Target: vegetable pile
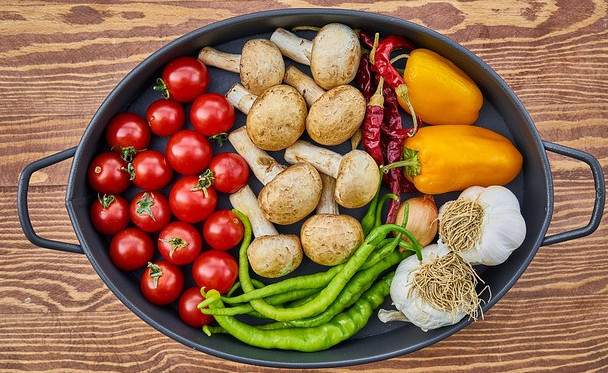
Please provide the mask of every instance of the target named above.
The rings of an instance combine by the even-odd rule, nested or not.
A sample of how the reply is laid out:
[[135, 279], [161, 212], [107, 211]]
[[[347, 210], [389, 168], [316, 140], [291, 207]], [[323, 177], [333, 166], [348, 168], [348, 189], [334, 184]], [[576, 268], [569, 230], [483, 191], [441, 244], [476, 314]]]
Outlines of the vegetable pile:
[[[143, 297], [160, 306], [174, 305], [185, 324], [201, 329], [208, 335], [225, 332], [251, 346], [312, 352], [329, 348], [357, 334], [389, 297], [396, 309], [377, 311], [381, 322], [408, 321], [425, 331], [480, 317], [483, 292], [491, 293], [474, 267], [500, 265], [522, 244], [527, 231], [518, 200], [507, 187], [521, 172], [523, 160], [515, 145], [506, 137], [477, 123], [484, 97], [474, 81], [460, 67], [433, 51], [417, 47], [401, 35], [370, 35], [335, 22], [318, 29], [312, 41], [280, 28], [268, 40], [257, 38], [246, 41], [239, 55], [204, 46], [197, 57], [178, 57], [166, 65], [153, 88], [160, 94], [142, 116], [127, 112], [118, 114], [106, 127], [107, 150], [97, 155], [89, 165], [88, 180], [99, 197], [91, 206], [91, 222], [100, 233], [108, 237], [109, 256], [117, 268], [138, 274]], [[227, 92], [209, 92], [209, 76], [216, 68], [234, 73], [235, 83]], [[314, 262], [318, 271], [305, 275], [297, 272], [302, 262]], [[167, 137], [164, 149], [149, 149], [152, 137]], [[263, 186], [257, 195], [250, 186], [250, 172]], [[218, 209], [218, 198], [227, 198], [233, 209]], [[298, 224], [299, 234], [286, 234], [282, 227]], [[450, 192], [460, 192], [459, 197], [437, 205]], [[352, 148], [343, 154], [335, 146], [349, 142]], [[360, 220], [352, 216], [359, 207], [367, 211]], [[236, 110], [245, 114], [244, 123], [238, 123]], [[222, 142], [227, 140], [236, 152], [227, 151]]]

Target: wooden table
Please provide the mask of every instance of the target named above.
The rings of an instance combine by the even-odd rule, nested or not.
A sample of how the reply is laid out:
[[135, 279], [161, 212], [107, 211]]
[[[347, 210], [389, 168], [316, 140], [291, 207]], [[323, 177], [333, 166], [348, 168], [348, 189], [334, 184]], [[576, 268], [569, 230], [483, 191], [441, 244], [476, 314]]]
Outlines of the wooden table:
[[[54, 1], [5, 1], [0, 4], [0, 152], [1, 164], [0, 327], [0, 371], [149, 371], [270, 372], [274, 369], [242, 365], [196, 352], [159, 333], [130, 312], [104, 285], [84, 255], [57, 252], [36, 247], [23, 236], [16, 212], [17, 179], [23, 167], [37, 159], [76, 145], [92, 115], [115, 85], [138, 63], [179, 36], [213, 22], [269, 7], [341, 7], [376, 12], [413, 21], [442, 33], [469, 48], [502, 76], [527, 108], [543, 139], [591, 153], [608, 170], [608, 4], [605, 0], [525, 1], [521, 0], [340, 2], [336, 1], [217, 1], [158, 2]], [[511, 291], [479, 321], [440, 343], [408, 355], [359, 367], [336, 368], [330, 371], [406, 372], [527, 371], [594, 372], [608, 370], [608, 257], [606, 241], [608, 225], [605, 218], [598, 231], [587, 237], [542, 248]], [[581, 162], [549, 153], [555, 188], [555, 211], [549, 234], [586, 225], [590, 214], [594, 196], [589, 168]], [[31, 217], [36, 231], [43, 237], [77, 243], [64, 205], [69, 160], [34, 174], [29, 195]]]

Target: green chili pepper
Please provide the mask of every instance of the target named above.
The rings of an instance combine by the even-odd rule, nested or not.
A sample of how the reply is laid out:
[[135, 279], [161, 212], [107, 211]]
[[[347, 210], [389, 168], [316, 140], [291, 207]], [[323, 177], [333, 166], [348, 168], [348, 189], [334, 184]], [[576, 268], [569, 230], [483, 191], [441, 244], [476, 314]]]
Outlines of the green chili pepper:
[[379, 201], [378, 205], [376, 209], [375, 219], [373, 227], [377, 227], [381, 225], [382, 223], [382, 212], [384, 204], [386, 200], [391, 199], [397, 201], [399, 200], [399, 196], [396, 195], [391, 193], [386, 193], [388, 194], [383, 195], [381, 199]]
[[[224, 330], [241, 341], [250, 345], [267, 349], [280, 349], [310, 352], [325, 350], [351, 337], [365, 326], [376, 308], [381, 305], [390, 290], [390, 286], [394, 273], [392, 272], [384, 277], [363, 293], [361, 297], [347, 310], [337, 315], [329, 322], [315, 327], [307, 328], [265, 329], [250, 325], [230, 316], [216, 316], [215, 319]], [[223, 303], [220, 298], [220, 294], [214, 289], [205, 294], [207, 298], [216, 299], [216, 301], [210, 304], [210, 308], [215, 309], [224, 307]], [[206, 332], [210, 332], [211, 328], [206, 328]]]
[[[313, 288], [309, 289], [302, 289], [274, 295], [264, 299], [268, 304], [275, 305], [281, 305], [285, 303], [304, 298], [317, 293], [322, 290], [320, 288]], [[217, 309], [199, 308], [203, 314], [231, 316], [243, 314], [250, 314], [254, 312], [254, 310], [250, 303], [246, 303], [228, 307]]]
[[379, 242], [391, 231], [405, 231], [405, 229], [395, 224], [388, 224], [374, 228], [359, 247], [345, 264], [342, 269], [313, 300], [301, 306], [290, 308], [280, 308], [255, 300], [251, 301], [251, 304], [254, 309], [266, 317], [280, 321], [285, 321], [301, 319], [307, 317], [313, 316], [325, 310], [336, 298], [349, 280], [358, 270]]
[[344, 266], [344, 264], [335, 266], [326, 271], [312, 274], [293, 277], [274, 283], [266, 285], [265, 287], [246, 293], [237, 296], [229, 297], [222, 297], [222, 302], [229, 304], [235, 304], [248, 302], [254, 299], [259, 299], [293, 290], [316, 288], [326, 286], [337, 273], [339, 273]]
[[375, 265], [354, 275], [333, 303], [324, 312], [312, 317], [298, 320], [286, 321], [268, 324], [261, 326], [261, 328], [309, 327], [317, 326], [328, 322], [336, 315], [357, 301], [364, 291], [370, 288], [379, 275], [386, 270], [397, 264], [410, 255], [412, 252], [403, 252], [393, 251], [392, 253], [380, 261]]

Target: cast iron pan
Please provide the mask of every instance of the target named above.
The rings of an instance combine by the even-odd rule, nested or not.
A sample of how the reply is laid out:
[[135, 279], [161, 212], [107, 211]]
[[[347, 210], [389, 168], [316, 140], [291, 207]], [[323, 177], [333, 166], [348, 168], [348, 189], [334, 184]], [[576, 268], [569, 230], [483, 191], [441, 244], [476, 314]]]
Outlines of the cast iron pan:
[[[150, 304], [140, 295], [138, 278], [141, 272], [123, 272], [112, 265], [107, 252], [109, 238], [96, 233], [89, 220], [89, 208], [96, 195], [86, 182], [87, 166], [95, 154], [107, 149], [104, 139], [105, 126], [113, 116], [120, 112], [129, 111], [144, 115], [147, 105], [161, 97], [151, 87], [166, 63], [177, 56], [194, 55], [204, 46], [209, 45], [224, 51], [238, 53], [246, 40], [256, 37], [268, 38], [276, 27], [290, 28], [299, 25], [322, 26], [331, 22], [338, 22], [373, 33], [378, 32], [383, 36], [399, 34], [411, 39], [417, 46], [431, 49], [450, 59], [470, 75], [479, 85], [485, 98], [478, 125], [490, 128], [508, 137], [524, 155], [523, 172], [508, 186], [519, 199], [527, 226], [527, 236], [521, 247], [503, 264], [497, 267], [477, 268], [479, 274], [492, 291], [492, 296], [483, 307], [484, 312], [494, 305], [520, 277], [540, 246], [564, 241], [590, 234], [597, 228], [603, 211], [605, 186], [601, 167], [595, 158], [585, 153], [541, 140], [527, 112], [504, 81], [476, 56], [455, 42], [433, 31], [403, 20], [380, 15], [355, 11], [314, 9], [294, 9], [255, 13], [226, 20], [200, 28], [163, 47], [140, 64], [112, 91], [91, 120], [78, 146], [35, 162], [25, 168], [20, 179], [18, 201], [21, 224], [28, 239], [37, 246], [86, 254], [92, 265], [106, 284], [126, 306], [157, 330], [192, 348], [220, 357], [249, 364], [295, 368], [329, 367], [366, 363], [406, 354], [444, 339], [469, 324], [471, 320], [464, 320], [453, 326], [426, 332], [407, 324], [394, 322], [383, 325], [374, 315], [365, 328], [352, 338], [326, 351], [310, 353], [258, 349], [244, 344], [227, 335], [215, 335], [208, 337], [198, 329], [189, 327], [181, 322], [174, 306], [161, 307]], [[553, 210], [553, 187], [546, 149], [589, 163], [595, 183], [596, 200], [589, 224], [582, 228], [545, 237]], [[74, 157], [67, 187], [65, 203], [81, 246], [40, 238], [33, 230], [27, 210], [27, 192], [29, 180], [34, 171], [66, 159]], [[210, 68], [210, 91], [224, 93], [238, 79], [238, 75]], [[319, 267], [305, 260], [296, 274], [318, 271]], [[167, 139], [156, 138], [150, 148], [163, 150]], [[456, 197], [458, 192], [437, 197], [437, 204]], [[299, 224], [280, 228], [284, 232], [298, 232]], [[215, 152], [234, 151], [229, 144], [214, 148]], [[218, 208], [230, 208], [227, 197], [222, 196]], [[251, 177], [250, 184], [256, 193], [262, 185]], [[244, 125], [244, 115], [238, 114], [236, 126]], [[129, 198], [139, 191], [133, 187], [124, 194]], [[361, 217], [362, 210], [341, 211]], [[345, 145], [333, 148], [343, 153], [348, 150]], [[282, 161], [282, 151], [272, 154]], [[315, 35], [309, 32], [300, 35], [311, 38]], [[390, 308], [390, 299], [381, 307]], [[183, 268], [187, 278], [189, 268]], [[308, 72], [305, 66], [297, 66]]]

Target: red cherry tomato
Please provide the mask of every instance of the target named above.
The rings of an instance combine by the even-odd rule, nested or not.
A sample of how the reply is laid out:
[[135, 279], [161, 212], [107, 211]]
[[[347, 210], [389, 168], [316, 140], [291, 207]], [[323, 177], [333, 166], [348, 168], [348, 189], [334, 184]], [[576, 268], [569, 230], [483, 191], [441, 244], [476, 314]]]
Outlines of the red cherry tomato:
[[234, 247], [243, 239], [244, 231], [244, 225], [235, 213], [230, 210], [218, 210], [211, 214], [204, 222], [202, 231], [206, 243], [214, 249], [219, 250], [228, 250]]
[[209, 167], [213, 175], [213, 184], [217, 191], [228, 194], [233, 193], [241, 189], [248, 183], [249, 175], [249, 166], [243, 157], [236, 153], [225, 152], [227, 153], [221, 153], [212, 158]]
[[159, 99], [151, 104], [146, 111], [146, 118], [151, 131], [153, 133], [159, 136], [171, 136], [181, 129], [182, 129], [185, 123], [185, 111], [181, 103], [171, 99]]
[[196, 287], [192, 287], [185, 290], [180, 297], [178, 304], [178, 312], [181, 319], [187, 325], [194, 327], [199, 328], [210, 323], [214, 320], [213, 316], [204, 314], [197, 307], [199, 303], [206, 299], [201, 294], [199, 289]]
[[209, 142], [205, 136], [194, 130], [182, 130], [171, 136], [166, 146], [166, 156], [170, 166], [176, 171], [184, 175], [197, 175], [201, 173], [207, 168], [212, 157], [213, 151]]
[[90, 211], [90, 216], [93, 226], [101, 233], [108, 235], [113, 235], [126, 228], [130, 221], [129, 212], [129, 203], [122, 197], [118, 195], [100, 195], [97, 200], [93, 202]]
[[184, 265], [193, 262], [200, 253], [202, 249], [202, 239], [197, 229], [193, 226], [187, 223], [179, 221], [175, 221], [170, 223], [161, 230], [158, 237], [158, 248], [161, 255], [168, 261], [177, 265]]
[[207, 93], [196, 98], [190, 110], [190, 120], [195, 129], [206, 136], [213, 136], [222, 133], [226, 133], [233, 127], [235, 120], [235, 111], [232, 105], [223, 95], [216, 93]]
[[149, 145], [151, 140], [151, 132], [145, 120], [135, 113], [125, 112], [117, 115], [110, 121], [106, 129], [106, 138], [108, 143], [112, 150], [120, 154], [128, 162], [132, 160], [136, 152], [146, 149]]
[[111, 240], [109, 248], [109, 254], [114, 265], [120, 269], [127, 271], [131, 271], [145, 266], [153, 258], [155, 247], [152, 238], [145, 232], [137, 228], [128, 228], [117, 233]]
[[214, 188], [210, 186], [203, 188], [199, 182], [199, 178], [195, 176], [186, 176], [176, 181], [170, 191], [169, 197], [169, 201], [171, 212], [180, 220], [189, 223], [195, 223], [200, 222], [207, 218], [215, 209], [217, 205], [217, 194]]
[[141, 189], [149, 191], [159, 190], [169, 184], [173, 175], [173, 170], [170, 166], [164, 154], [155, 150], [146, 150], [136, 155], [131, 164], [132, 180], [135, 185]]
[[236, 260], [232, 255], [225, 251], [213, 250], [209, 250], [202, 253], [195, 261], [192, 268], [192, 274], [196, 284], [199, 288], [204, 287], [208, 290], [214, 289], [224, 295], [234, 284], [238, 276], [238, 264]]
[[165, 98], [171, 98], [179, 102], [185, 103], [194, 101], [196, 97], [202, 95], [207, 89], [209, 82], [209, 77], [207, 67], [198, 59], [191, 57], [178, 57], [167, 64], [164, 68], [162, 74], [162, 82], [155, 87], [156, 90], [160, 90], [164, 92]]
[[148, 264], [148, 268], [144, 272], [140, 281], [140, 288], [142, 293], [147, 300], [154, 304], [161, 305], [167, 305], [177, 300], [182, 292], [184, 285], [184, 277], [179, 267], [166, 261], [156, 261], [158, 262]]
[[127, 163], [121, 158], [119, 154], [112, 152], [103, 152], [95, 157], [89, 166], [87, 177], [90, 184], [96, 191], [102, 194], [118, 194], [123, 192], [130, 186], [130, 176], [127, 171]]
[[168, 224], [171, 218], [171, 212], [168, 200], [165, 196], [158, 192], [141, 192], [134, 197], [131, 202], [129, 208], [130, 217], [134, 224], [141, 229], [147, 232], [155, 232], [159, 231]]

